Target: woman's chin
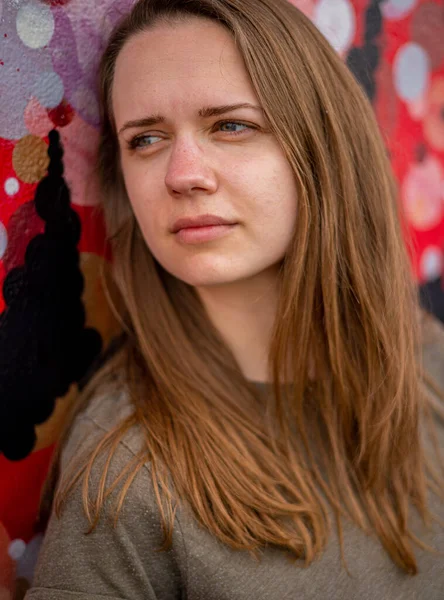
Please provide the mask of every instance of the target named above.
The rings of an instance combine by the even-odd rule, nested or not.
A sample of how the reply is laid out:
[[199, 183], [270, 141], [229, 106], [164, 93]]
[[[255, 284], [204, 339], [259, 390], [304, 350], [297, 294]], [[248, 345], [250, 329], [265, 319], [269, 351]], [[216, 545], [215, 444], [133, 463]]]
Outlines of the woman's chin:
[[227, 286], [244, 282], [251, 282], [256, 279], [262, 281], [275, 280], [278, 269], [275, 265], [262, 264], [258, 261], [254, 262], [254, 258], [251, 260], [233, 260], [232, 258], [227, 260], [196, 260], [197, 256], [181, 264], [171, 261], [171, 268], [165, 265], [166, 270], [176, 278], [193, 287]]
[[250, 269], [234, 268], [242, 265], [233, 265], [233, 260], [214, 260], [214, 256], [210, 261], [208, 257], [199, 257], [195, 256], [185, 261], [171, 261], [171, 266], [164, 264], [164, 268], [175, 277], [193, 287], [215, 286], [229, 284], [234, 282], [251, 276]]
[[211, 272], [213, 273], [186, 274], [180, 275], [175, 275], [175, 277], [193, 287], [204, 287], [228, 285], [238, 280], [231, 275], [223, 274]]

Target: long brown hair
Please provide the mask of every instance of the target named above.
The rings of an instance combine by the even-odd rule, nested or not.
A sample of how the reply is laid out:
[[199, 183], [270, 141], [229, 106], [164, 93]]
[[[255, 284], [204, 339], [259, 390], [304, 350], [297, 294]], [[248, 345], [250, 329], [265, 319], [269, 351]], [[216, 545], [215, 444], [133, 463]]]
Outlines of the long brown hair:
[[[102, 124], [98, 164], [106, 222], [114, 256], [113, 275], [123, 301], [124, 345], [92, 382], [86, 398], [117, 368], [134, 406], [134, 413], [106, 436], [73, 477], [63, 477], [54, 504], [58, 512], [71, 488], [83, 475], [85, 509], [93, 529], [99, 518], [107, 492], [104, 472], [97, 498], [90, 503], [88, 481], [96, 457], [108, 451], [108, 460], [129, 428], [138, 424], [143, 435], [143, 449], [124, 475], [128, 476], [117, 507], [117, 516], [131, 481], [144, 463], [149, 462], [165, 534], [165, 546], [170, 545], [177, 502], [188, 502], [198, 521], [220, 540], [234, 548], [255, 551], [268, 544], [280, 546], [309, 564], [328, 542], [331, 511], [341, 538], [341, 518], [348, 517], [364, 530], [376, 534], [394, 562], [411, 575], [418, 570], [411, 542], [420, 543], [409, 530], [409, 512], [414, 507], [427, 523], [429, 515], [426, 499], [429, 476], [419, 435], [419, 421], [423, 406], [418, 299], [403, 236], [396, 188], [385, 149], [370, 104], [350, 72], [311, 21], [285, 0], [140, 0], [113, 32], [99, 68]], [[160, 21], [196, 17], [212, 18], [232, 33], [267, 119], [294, 172], [298, 197], [298, 215], [293, 238], [280, 271], [280, 297], [269, 357], [273, 391], [265, 406], [258, 404], [254, 386], [244, 378], [234, 358], [210, 322], [194, 290], [165, 271], [151, 255], [132, 212], [123, 181], [111, 101], [115, 59], [129, 38]], [[313, 360], [315, 381], [309, 377], [309, 360]]]

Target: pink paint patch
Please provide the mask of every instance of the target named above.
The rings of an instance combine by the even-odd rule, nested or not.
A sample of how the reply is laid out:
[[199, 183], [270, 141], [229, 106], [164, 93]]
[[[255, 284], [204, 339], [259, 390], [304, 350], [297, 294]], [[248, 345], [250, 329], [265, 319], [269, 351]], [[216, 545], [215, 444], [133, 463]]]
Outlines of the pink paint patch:
[[444, 77], [440, 76], [434, 80], [430, 88], [427, 99], [427, 111], [423, 121], [423, 129], [425, 138], [433, 148], [441, 152], [444, 152]]
[[422, 163], [414, 165], [411, 167], [404, 180], [402, 188], [404, 206], [407, 217], [414, 228], [420, 231], [429, 230], [439, 225], [442, 217], [443, 208], [441, 198], [441, 185], [444, 175], [443, 169], [438, 159], [432, 156], [428, 156]]
[[308, 17], [311, 19], [314, 13], [315, 6], [316, 4], [316, 0], [290, 0], [290, 3], [294, 5], [295, 6]]
[[24, 112], [24, 118], [25, 124], [29, 132], [30, 133], [40, 137], [46, 137], [48, 134], [54, 127], [52, 122], [48, 115], [47, 109], [41, 106], [41, 105], [36, 98], [31, 98]]
[[70, 123], [60, 130], [60, 134], [64, 150], [65, 178], [71, 192], [71, 200], [73, 204], [83, 206], [93, 206], [99, 204], [99, 191], [97, 179], [94, 168], [99, 137], [95, 128], [88, 124], [76, 114]]
[[412, 101], [407, 103], [407, 108], [412, 119], [419, 121], [425, 117], [427, 109], [427, 99], [425, 94]]

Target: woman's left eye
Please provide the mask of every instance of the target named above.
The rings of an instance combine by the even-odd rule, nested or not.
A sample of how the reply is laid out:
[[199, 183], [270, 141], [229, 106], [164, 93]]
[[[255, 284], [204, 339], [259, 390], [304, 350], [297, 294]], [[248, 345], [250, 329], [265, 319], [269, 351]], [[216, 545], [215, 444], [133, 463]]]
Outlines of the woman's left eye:
[[235, 134], [234, 135], [242, 133], [249, 129], [253, 129], [252, 126], [245, 123], [226, 121], [218, 123], [219, 130], [225, 133]]
[[162, 138], [153, 134], [149, 134], [145, 135], [135, 136], [129, 143], [129, 147], [131, 150], [142, 149], [153, 145], [153, 139], [161, 140]]

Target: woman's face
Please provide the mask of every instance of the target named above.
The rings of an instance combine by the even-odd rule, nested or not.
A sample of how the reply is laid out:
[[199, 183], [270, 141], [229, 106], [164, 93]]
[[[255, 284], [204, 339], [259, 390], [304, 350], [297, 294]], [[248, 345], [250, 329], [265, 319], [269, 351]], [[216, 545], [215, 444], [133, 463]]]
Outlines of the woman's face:
[[271, 134], [239, 53], [230, 34], [225, 28], [210, 20], [193, 18], [180, 23], [160, 24], [131, 38], [118, 56], [112, 93], [112, 101], [121, 152], [121, 163], [129, 199], [149, 249], [160, 264], [173, 275], [191, 285], [199, 287], [232, 283], [276, 270], [288, 247], [296, 217], [296, 192], [293, 173], [275, 137]]

